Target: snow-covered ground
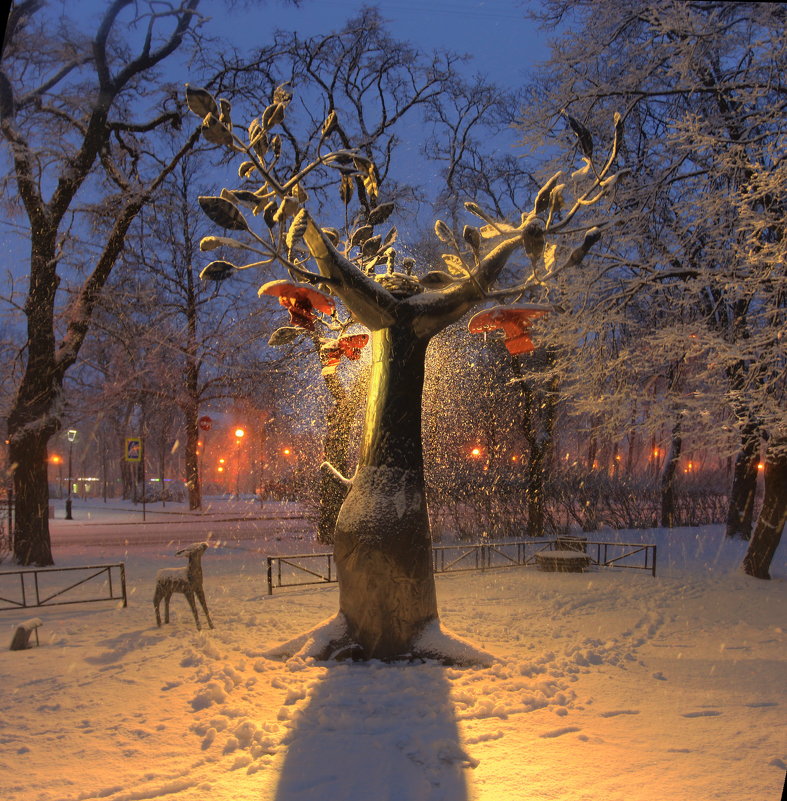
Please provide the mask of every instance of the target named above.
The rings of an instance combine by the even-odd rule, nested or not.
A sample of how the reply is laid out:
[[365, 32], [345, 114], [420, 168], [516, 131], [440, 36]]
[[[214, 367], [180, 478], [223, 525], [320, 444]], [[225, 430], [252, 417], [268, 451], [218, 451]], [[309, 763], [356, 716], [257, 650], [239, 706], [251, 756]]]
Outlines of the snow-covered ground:
[[[787, 566], [782, 545], [768, 583], [745, 577], [738, 569], [744, 547], [724, 540], [718, 527], [623, 533], [614, 536], [658, 543], [658, 577], [640, 571], [552, 574], [526, 568], [437, 576], [443, 625], [500, 657], [490, 668], [445, 668], [439, 665], [325, 664], [266, 660], [264, 650], [332, 616], [337, 606], [337, 585], [266, 592], [264, 554], [314, 549], [308, 523], [288, 506], [289, 523], [242, 521], [249, 513], [275, 518], [278, 509], [241, 502], [217, 504], [197, 522], [173, 505], [150, 507], [143, 526], [140, 512], [75, 503], [75, 520], [51, 523], [58, 566], [125, 561], [130, 596], [128, 609], [112, 602], [0, 612], [9, 644], [14, 624], [31, 617], [42, 618], [41, 646], [25, 651], [0, 650], [0, 798], [4, 801], [56, 801], [158, 799], [177, 801], [501, 801], [509, 799], [586, 801], [767, 801], [780, 799], [787, 763], [785, 712], [787, 703]], [[204, 538], [219, 544], [204, 555], [205, 588], [215, 629], [197, 632], [183, 596], [173, 597], [173, 624], [157, 629], [151, 601], [157, 569], [182, 564], [173, 554], [178, 545]]]

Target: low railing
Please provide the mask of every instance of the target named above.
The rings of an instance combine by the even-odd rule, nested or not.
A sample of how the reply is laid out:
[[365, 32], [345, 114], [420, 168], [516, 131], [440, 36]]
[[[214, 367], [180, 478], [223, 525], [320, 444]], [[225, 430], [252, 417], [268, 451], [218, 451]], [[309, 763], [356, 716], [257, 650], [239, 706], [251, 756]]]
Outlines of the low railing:
[[[432, 561], [434, 574], [473, 571], [520, 566], [534, 566], [537, 562], [536, 554], [552, 550], [566, 542], [565, 538], [470, 544], [436, 545], [432, 546]], [[268, 594], [272, 596], [274, 588], [284, 588], [336, 582], [337, 578], [332, 552], [306, 554], [293, 554], [267, 557], [267, 576]], [[584, 548], [592, 566], [644, 570], [656, 576], [656, 546], [651, 544], [622, 543], [576, 540], [577, 545]]]
[[[12, 609], [63, 605], [104, 601], [123, 601], [123, 607], [127, 606], [125, 563], [115, 563], [106, 565], [24, 569], [0, 572], [0, 612]], [[81, 577], [69, 575], [77, 571], [89, 573]]]

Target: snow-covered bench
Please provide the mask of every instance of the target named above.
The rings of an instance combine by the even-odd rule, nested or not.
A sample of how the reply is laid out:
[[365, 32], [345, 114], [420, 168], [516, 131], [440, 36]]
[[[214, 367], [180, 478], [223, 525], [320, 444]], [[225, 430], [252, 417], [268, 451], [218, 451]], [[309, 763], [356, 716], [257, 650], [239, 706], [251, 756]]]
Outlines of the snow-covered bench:
[[536, 565], [540, 569], [547, 572], [581, 572], [591, 564], [591, 560], [586, 551], [586, 542], [584, 538], [574, 537], [562, 537], [555, 540], [552, 550], [541, 551], [535, 554]]
[[35, 634], [36, 645], [39, 645], [38, 633], [37, 630], [42, 624], [41, 618], [33, 618], [17, 625], [10, 646], [10, 650], [24, 650], [33, 646], [30, 643], [30, 634]]

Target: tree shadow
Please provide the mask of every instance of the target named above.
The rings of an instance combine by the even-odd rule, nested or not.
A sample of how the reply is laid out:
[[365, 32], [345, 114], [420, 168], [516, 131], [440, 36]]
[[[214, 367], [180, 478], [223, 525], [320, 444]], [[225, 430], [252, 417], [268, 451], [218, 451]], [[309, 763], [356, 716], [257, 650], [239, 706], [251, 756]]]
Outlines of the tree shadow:
[[284, 739], [287, 748], [279, 778], [274, 801], [324, 801], [328, 799], [384, 799], [388, 801], [469, 801], [469, 792], [464, 770], [476, 764], [465, 752], [461, 744], [444, 668], [435, 662], [418, 665], [389, 665], [378, 662], [333, 664], [324, 678], [314, 689], [304, 707], [290, 714], [291, 731]]

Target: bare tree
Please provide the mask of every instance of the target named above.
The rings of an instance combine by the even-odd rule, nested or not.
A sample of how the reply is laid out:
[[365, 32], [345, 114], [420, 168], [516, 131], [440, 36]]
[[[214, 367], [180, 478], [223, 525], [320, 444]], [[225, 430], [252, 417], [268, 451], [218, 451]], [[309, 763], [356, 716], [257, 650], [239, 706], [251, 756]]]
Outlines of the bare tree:
[[[7, 418], [16, 494], [15, 558], [22, 564], [52, 564], [47, 518], [46, 444], [60, 426], [60, 408], [64, 374], [74, 364], [87, 333], [95, 304], [121, 251], [131, 222], [194, 142], [195, 134], [185, 138], [176, 153], [155, 155], [155, 134], [163, 126], [179, 126], [181, 117], [165, 92], [156, 92], [156, 68], [174, 53], [195, 26], [198, 0], [188, 0], [166, 8], [130, 0], [114, 0], [103, 11], [91, 40], [84, 37], [73, 24], [64, 23], [61, 35], [54, 36], [41, 0], [27, 0], [12, 7], [0, 75], [0, 133], [11, 157], [13, 177], [30, 226], [30, 282], [24, 309], [27, 320], [26, 365]], [[99, 199], [115, 211], [112, 227], [100, 233], [102, 244], [85, 277], [72, 286], [62, 332], [55, 323], [63, 259], [83, 260], [69, 248], [82, 204]], [[122, 30], [141, 34], [138, 52], [131, 53]], [[157, 98], [146, 109], [139, 99], [146, 91]]]

